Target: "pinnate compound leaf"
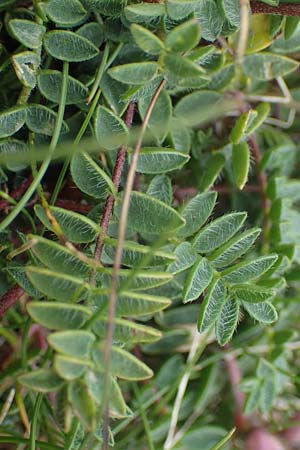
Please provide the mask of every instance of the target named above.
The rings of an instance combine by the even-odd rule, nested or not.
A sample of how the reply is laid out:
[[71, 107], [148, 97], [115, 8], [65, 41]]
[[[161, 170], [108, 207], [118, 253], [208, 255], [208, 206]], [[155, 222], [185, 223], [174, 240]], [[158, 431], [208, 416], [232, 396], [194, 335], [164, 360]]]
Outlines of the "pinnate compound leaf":
[[63, 331], [53, 333], [48, 336], [48, 341], [52, 348], [53, 348], [58, 352], [62, 353], [68, 356], [72, 356], [78, 358], [88, 358], [91, 350], [92, 345], [95, 340], [94, 334], [86, 330], [77, 330], [73, 330]]
[[[103, 144], [104, 147], [110, 150], [115, 149], [126, 143], [128, 136], [128, 130], [124, 122], [111, 111], [107, 108], [103, 106], [99, 106], [96, 113], [94, 126], [95, 130], [96, 137], [100, 144]], [[109, 143], [112, 135], [113, 137], [113, 144]], [[105, 144], [106, 141], [108, 144]]]
[[[132, 192], [130, 203], [128, 221], [128, 227], [136, 231], [154, 234], [158, 234], [166, 232], [172, 232], [181, 226], [185, 223], [181, 216], [172, 208], [164, 203], [146, 194], [138, 192]], [[118, 202], [116, 206], [115, 211], [118, 217], [120, 216], [120, 203]]]
[[[62, 73], [56, 70], [43, 70], [38, 73], [37, 79], [37, 84], [40, 91], [43, 96], [52, 102], [59, 103], [61, 94], [62, 78]], [[88, 90], [84, 84], [72, 77], [68, 76], [67, 86], [66, 105], [82, 103], [87, 99], [88, 94]]]
[[213, 274], [213, 270], [207, 259], [200, 257], [193, 267], [190, 271], [186, 279], [183, 291], [183, 299], [184, 303], [193, 301], [199, 298], [199, 297], [208, 286], [212, 280]]
[[45, 294], [47, 297], [67, 302], [74, 300], [75, 295], [83, 294], [87, 292], [89, 288], [89, 285], [85, 283], [83, 279], [58, 272], [54, 272], [40, 267], [26, 266], [26, 274], [34, 286], [36, 288]]
[[229, 241], [222, 246], [212, 254], [211, 254], [209, 258], [213, 266], [217, 268], [224, 267], [232, 263], [233, 262], [249, 250], [260, 234], [262, 229], [256, 228], [245, 231], [244, 233], [240, 234]]
[[81, 152], [74, 155], [71, 162], [71, 172], [73, 180], [81, 191], [95, 198], [106, 198], [108, 194], [115, 193], [115, 187], [110, 177], [94, 160], [87, 152]]
[[141, 85], [153, 79], [157, 75], [158, 67], [157, 63], [153, 62], [141, 62], [139, 63], [132, 63], [116, 66], [108, 70], [109, 75], [114, 79], [123, 83], [128, 84], [137, 85]]
[[[123, 316], [128, 317], [133, 316], [137, 317], [156, 313], [166, 308], [170, 305], [171, 301], [167, 298], [161, 296], [151, 295], [141, 292], [123, 291], [118, 297], [118, 301], [116, 307], [116, 316]], [[105, 292], [94, 293], [91, 297], [92, 302], [99, 307], [101, 307], [108, 304], [109, 290]]]
[[234, 177], [237, 187], [241, 190], [243, 189], [248, 179], [248, 175], [250, 166], [250, 152], [248, 144], [244, 141], [239, 143], [240, 144], [233, 145], [232, 152], [232, 160]]
[[206, 193], [202, 193], [197, 195], [188, 202], [181, 211], [181, 215], [186, 222], [185, 225], [178, 230], [178, 235], [185, 238], [190, 236], [197, 232], [200, 228], [207, 220], [211, 214], [215, 205], [217, 197], [217, 192], [208, 192]]
[[74, 411], [76, 415], [87, 430], [91, 431], [95, 431], [96, 427], [96, 409], [94, 401], [87, 387], [86, 383], [82, 380], [77, 380], [68, 386], [68, 392], [69, 400], [73, 407]]
[[67, 26], [75, 26], [86, 17], [87, 13], [79, 0], [65, 0], [62, 2], [59, 0], [49, 0], [44, 4], [44, 9], [46, 13], [50, 20], [60, 25]]
[[26, 108], [22, 107], [14, 107], [10, 109], [5, 110], [4, 112], [0, 113], [0, 138], [4, 138], [12, 135], [15, 133], [24, 125], [26, 117]]
[[238, 304], [236, 300], [232, 298], [225, 301], [221, 310], [220, 316], [216, 323], [215, 330], [218, 343], [223, 346], [229, 342], [236, 328], [238, 321], [238, 315], [239, 309]]
[[[114, 322], [114, 340], [122, 344], [127, 343], [150, 342], [158, 340], [161, 336], [160, 332], [154, 328], [132, 322], [132, 321], [117, 318]], [[107, 325], [108, 319], [104, 317], [97, 320], [93, 327], [94, 333], [100, 338], [105, 339], [106, 334], [107, 330]]]
[[[143, 362], [139, 361], [138, 359], [128, 352], [116, 346], [112, 346], [111, 363], [111, 373], [116, 376], [122, 379], [129, 380], [141, 380], [150, 378], [153, 374], [152, 370], [146, 366]], [[101, 371], [105, 371], [103, 355], [104, 349], [104, 344], [98, 344], [97, 348], [93, 352], [93, 357], [95, 362], [98, 366]]]
[[268, 256], [263, 256], [250, 261], [246, 261], [238, 264], [228, 269], [223, 272], [223, 277], [224, 281], [232, 283], [242, 283], [247, 282], [253, 279], [257, 278], [269, 270], [278, 259], [278, 255], [266, 255]]
[[266, 324], [270, 324], [273, 323], [278, 320], [278, 314], [275, 308], [272, 304], [268, 302], [256, 303], [249, 303], [243, 302], [243, 306], [250, 316], [259, 322]]
[[169, 148], [149, 147], [144, 147], [140, 152], [137, 167], [137, 172], [145, 174], [157, 174], [164, 173], [178, 169], [179, 169], [188, 162], [190, 157], [186, 154]]
[[215, 322], [221, 314], [222, 307], [226, 299], [226, 289], [224, 285], [221, 280], [217, 280], [211, 284], [206, 294], [202, 303], [201, 303], [198, 320], [198, 328], [199, 332], [203, 332], [209, 329]]
[[[127, 269], [120, 269], [119, 274], [119, 281], [120, 289], [144, 290], [163, 285], [167, 283], [172, 280], [172, 275], [168, 273], [160, 271], [150, 270], [140, 270], [135, 273], [133, 270]], [[99, 269], [101, 271], [102, 275], [101, 281], [103, 286], [106, 287], [111, 285], [112, 269], [110, 268]]]
[[147, 29], [137, 24], [133, 24], [131, 27], [131, 32], [137, 45], [144, 51], [152, 55], [158, 55], [164, 48], [164, 44], [157, 36]]
[[190, 50], [196, 46], [200, 39], [200, 28], [199, 23], [196, 19], [192, 19], [181, 24], [176, 27], [170, 31], [167, 35], [165, 42], [166, 47], [170, 50], [176, 52], [185, 52]]
[[9, 30], [18, 41], [26, 47], [31, 49], [35, 49], [39, 48], [42, 44], [42, 39], [46, 29], [43, 25], [34, 22], [30, 20], [20, 19], [13, 19], [9, 21]]
[[240, 212], [238, 213], [233, 213], [227, 214], [215, 220], [204, 227], [196, 236], [193, 242], [193, 246], [196, 251], [203, 252], [210, 252], [221, 246], [223, 244], [236, 234], [246, 220], [247, 214], [246, 212]]
[[91, 311], [87, 308], [81, 305], [70, 304], [55, 302], [44, 302], [31, 302], [27, 304], [27, 309], [30, 316], [38, 323], [49, 329], [60, 330], [72, 330], [81, 328], [91, 316]]
[[45, 34], [44, 39], [44, 46], [48, 54], [59, 60], [71, 62], [80, 62], [88, 60], [98, 55], [99, 51], [97, 47], [93, 43], [87, 39], [73, 32], [69, 31], [58, 30], [54, 30], [49, 32]]
[[[57, 118], [57, 113], [46, 107], [42, 105], [36, 104], [30, 104], [27, 109], [26, 122], [27, 127], [32, 131], [36, 133], [43, 134], [48, 136], [52, 136], [54, 131]], [[61, 133], [65, 133], [69, 131], [67, 124], [63, 120], [61, 129]]]
[[64, 385], [64, 381], [55, 374], [56, 373], [49, 369], [39, 369], [20, 376], [17, 380], [24, 386], [35, 391], [45, 393], [50, 392], [54, 392], [60, 389]]
[[[49, 207], [51, 213], [55, 219], [58, 223], [65, 237], [70, 241], [74, 243], [86, 243], [90, 242], [95, 239], [100, 230], [99, 226], [94, 222], [88, 218], [78, 213], [61, 208], [52, 206]], [[48, 229], [52, 230], [52, 226], [48, 218], [44, 209], [41, 205], [35, 205], [34, 209], [35, 213], [39, 219]]]

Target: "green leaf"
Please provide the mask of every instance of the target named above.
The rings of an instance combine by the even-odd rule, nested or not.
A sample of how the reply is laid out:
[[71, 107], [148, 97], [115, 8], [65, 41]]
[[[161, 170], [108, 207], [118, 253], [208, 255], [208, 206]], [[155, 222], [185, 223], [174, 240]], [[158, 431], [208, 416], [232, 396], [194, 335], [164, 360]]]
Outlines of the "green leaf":
[[204, 70], [203, 68], [187, 58], [175, 53], [167, 53], [163, 55], [161, 62], [167, 73], [167, 75], [170, 79], [170, 81], [176, 83], [179, 79], [190, 78], [201, 76], [203, 77]]
[[84, 281], [85, 280], [79, 278], [42, 268], [30, 266], [26, 266], [26, 274], [34, 286], [36, 288], [45, 294], [47, 297], [67, 302], [69, 301], [73, 301], [75, 297], [80, 294], [86, 293], [89, 287]]
[[[123, 316], [128, 317], [133, 316], [135, 317], [144, 316], [158, 312], [168, 307], [171, 303], [169, 299], [165, 297], [146, 294], [147, 293], [139, 292], [124, 291], [118, 295], [118, 299], [116, 307], [116, 316]], [[109, 292], [108, 290], [107, 293], [95, 294], [90, 297], [96, 306], [103, 307], [103, 304], [108, 304]]]
[[24, 125], [26, 117], [26, 109], [23, 107], [14, 107], [10, 109], [6, 109], [4, 112], [0, 113], [0, 138], [4, 138], [12, 135], [18, 131]]
[[32, 49], [38, 49], [42, 44], [42, 39], [46, 29], [43, 25], [37, 23], [30, 20], [20, 19], [11, 19], [8, 25], [10, 31], [17, 40], [26, 47]]
[[268, 377], [264, 379], [261, 388], [261, 393], [259, 405], [263, 413], [266, 413], [271, 409], [276, 398], [277, 392], [276, 385], [275, 374], [273, 374], [268, 376]]
[[[98, 106], [94, 122], [95, 132], [96, 137], [100, 144], [104, 143], [103, 144], [104, 147], [110, 150], [115, 149], [123, 145], [127, 142], [128, 136], [128, 130], [124, 122], [111, 111], [107, 108], [103, 106]], [[109, 144], [112, 135], [114, 137], [113, 144]], [[106, 146], [105, 142], [109, 142]]]
[[[116, 318], [114, 321], [114, 341], [123, 344], [127, 343], [150, 342], [160, 339], [161, 333], [157, 330], [151, 327], [146, 326], [135, 323], [131, 321]], [[93, 327], [93, 332], [100, 338], [104, 340], [107, 332], [107, 327], [108, 319], [104, 317], [97, 320]]]
[[223, 272], [223, 280], [227, 282], [234, 283], [243, 283], [257, 278], [269, 270], [278, 259], [278, 255], [267, 255], [254, 259], [250, 261], [246, 261], [229, 268]]
[[53, 348], [58, 352], [65, 354], [63, 355], [72, 356], [78, 358], [88, 358], [91, 350], [92, 345], [95, 340], [95, 336], [91, 332], [84, 330], [76, 330], [74, 329], [72, 330], [57, 332], [50, 334], [47, 339], [52, 348]]
[[[128, 415], [128, 410], [125, 402], [120, 388], [114, 378], [110, 377], [110, 391], [109, 408], [111, 416], [119, 418], [124, 417]], [[103, 374], [95, 372], [89, 371], [85, 374], [85, 381], [90, 392], [96, 404], [101, 405], [103, 394]]]
[[[132, 192], [131, 196], [128, 219], [128, 227], [136, 231], [154, 234], [158, 234], [166, 232], [170, 233], [184, 224], [184, 221], [181, 217], [175, 210], [164, 203], [146, 194], [138, 192]], [[118, 219], [120, 216], [120, 202], [118, 202], [115, 209]]]
[[186, 1], [178, 0], [168, 0], [168, 2], [166, 2], [166, 6], [168, 14], [170, 18], [177, 21], [193, 13], [198, 4], [198, 0], [184, 0]]
[[88, 60], [98, 55], [99, 51], [97, 47], [93, 43], [87, 39], [75, 33], [70, 31], [55, 30], [49, 32], [45, 34], [44, 39], [44, 45], [46, 52], [55, 58], [63, 61], [74, 62], [80, 62]]
[[210, 252], [214, 250], [219, 247], [226, 242], [233, 236], [236, 234], [246, 220], [247, 214], [246, 212], [241, 212], [237, 213], [233, 213], [224, 215], [205, 226], [196, 236], [193, 242], [193, 246], [197, 252]]
[[200, 28], [199, 23], [196, 19], [192, 19], [181, 24], [176, 27], [168, 33], [165, 42], [166, 47], [171, 51], [178, 52], [185, 52], [190, 50], [196, 46], [200, 39]]
[[[161, 271], [149, 270], [140, 270], [136, 271], [128, 269], [120, 269], [119, 272], [119, 284], [122, 289], [124, 289], [124, 284], [126, 289], [139, 290], [143, 290], [162, 285], [168, 283], [172, 279], [172, 275]], [[112, 272], [112, 268], [105, 268], [101, 269], [102, 275], [101, 279], [103, 287], [107, 287], [111, 285]]]
[[89, 265], [81, 260], [70, 250], [64, 246], [45, 238], [33, 235], [28, 235], [28, 238], [34, 243], [31, 249], [33, 253], [44, 265], [50, 269], [55, 270], [61, 273], [84, 277], [88, 275], [90, 269]]
[[[54, 131], [57, 120], [57, 113], [46, 107], [42, 105], [36, 104], [30, 104], [27, 109], [26, 122], [27, 127], [32, 131], [36, 133], [43, 134], [48, 136], [52, 136]], [[63, 120], [62, 124], [61, 133], [65, 133], [69, 130], [67, 125]]]
[[95, 22], [87, 22], [75, 32], [78, 34], [84, 37], [92, 42], [96, 47], [100, 48], [104, 40], [104, 33], [99, 23]]
[[[100, 232], [99, 226], [94, 222], [88, 218], [78, 213], [61, 208], [52, 206], [49, 207], [51, 213], [55, 219], [58, 223], [65, 237], [70, 241], [74, 243], [88, 243], [94, 240]], [[35, 213], [39, 219], [48, 229], [52, 230], [52, 226], [48, 218], [44, 209], [41, 205], [35, 205], [34, 209]]]
[[82, 380], [77, 380], [68, 386], [68, 392], [69, 400], [73, 407], [75, 414], [80, 420], [84, 427], [89, 431], [95, 431], [96, 427], [96, 410], [94, 401], [87, 387], [86, 383]]
[[102, 14], [106, 16], [111, 16], [114, 18], [118, 17], [122, 12], [124, 7], [126, 6], [128, 0], [83, 0], [83, 3], [90, 9], [100, 14]]
[[[151, 248], [151, 247], [139, 244], [133, 241], [125, 241], [124, 244], [122, 256], [122, 265], [130, 267], [152, 267], [158, 265], [165, 265], [169, 263], [175, 259], [175, 257], [172, 253], [161, 250], [156, 250]], [[105, 263], [112, 264], [115, 256], [115, 249], [117, 245], [118, 240], [110, 238], [106, 238], [103, 252], [103, 256], [108, 256], [108, 261], [106, 258]], [[104, 257], [102, 257], [102, 261], [104, 262]]]
[[60, 0], [49, 0], [44, 4], [44, 9], [48, 17], [54, 22], [59, 25], [70, 27], [75, 26], [78, 24], [86, 17], [87, 13], [79, 0], [64, 0], [63, 4]]
[[257, 115], [257, 111], [250, 110], [241, 114], [239, 118], [237, 120], [229, 136], [230, 139], [233, 144], [239, 144], [239, 143], [243, 136], [246, 132], [247, 128], [255, 119]]
[[233, 170], [235, 182], [238, 188], [242, 190], [247, 182], [250, 166], [250, 152], [248, 144], [244, 141], [239, 143], [240, 144], [233, 145], [232, 152], [232, 158]]
[[199, 297], [207, 287], [211, 281], [213, 276], [213, 270], [206, 258], [199, 257], [198, 261], [194, 265], [192, 269], [190, 270], [185, 282], [183, 290], [183, 299], [184, 303], [186, 303], [198, 299]]
[[69, 304], [54, 302], [44, 302], [29, 302], [27, 305], [27, 309], [30, 316], [37, 322], [49, 329], [62, 330], [72, 330], [81, 328], [86, 322], [92, 314], [89, 309], [81, 305]]
[[223, 0], [222, 2], [226, 16], [231, 23], [236, 27], [240, 27], [240, 4], [239, 0]]
[[[148, 127], [155, 137], [157, 138], [159, 142], [163, 142], [167, 135], [169, 130], [169, 127], [172, 115], [172, 102], [169, 94], [164, 90], [162, 90], [159, 95], [156, 101], [148, 122]], [[140, 114], [142, 119], [144, 120], [152, 97], [145, 97], [140, 99], [138, 105]]]
[[263, 52], [255, 54], [249, 55], [244, 58], [243, 67], [244, 73], [249, 77], [256, 80], [262, 80], [262, 81], [275, 79], [274, 78], [286, 75], [298, 68], [299, 64], [298, 62], [284, 56], [279, 55], [267, 52]]
[[38, 69], [41, 61], [39, 56], [35, 53], [30, 51], [25, 51], [12, 56], [12, 63], [15, 70], [17, 76], [21, 82], [24, 86], [32, 89], [35, 87], [37, 80], [36, 78]]
[[[40, 91], [44, 97], [53, 102], [58, 103], [60, 102], [61, 91], [62, 81], [62, 73], [58, 71], [54, 70], [43, 70], [38, 73], [37, 79], [37, 84]], [[66, 105], [77, 104], [86, 101], [88, 94], [88, 90], [84, 84], [72, 77], [68, 75], [67, 88]]]
[[84, 358], [77, 358], [68, 356], [60, 355], [54, 355], [54, 368], [58, 375], [64, 380], [69, 381], [73, 380], [82, 376], [88, 367], [92, 366], [92, 363], [88, 360], [84, 360]]
[[76, 154], [72, 157], [71, 166], [71, 173], [73, 180], [81, 191], [95, 198], [106, 198], [110, 194], [115, 192], [115, 187], [110, 177], [106, 173], [93, 159], [88, 153], [81, 152]]
[[188, 162], [190, 157], [186, 154], [169, 148], [149, 147], [145, 147], [141, 149], [138, 161], [137, 168], [137, 172], [145, 174], [157, 174], [164, 173], [178, 169], [179, 169]]
[[196, 262], [198, 255], [192, 247], [189, 242], [185, 241], [178, 245], [175, 250], [174, 253], [176, 257], [176, 261], [169, 265], [167, 271], [173, 274], [176, 274], [184, 271], [192, 266]]
[[233, 298], [226, 300], [223, 306], [221, 311], [220, 316], [216, 324], [215, 330], [218, 343], [222, 346], [229, 342], [234, 332], [237, 325], [238, 319], [238, 314], [239, 310], [237, 301]]
[[206, 294], [202, 303], [201, 303], [198, 320], [198, 328], [199, 332], [203, 332], [209, 329], [216, 321], [220, 315], [224, 303], [226, 299], [226, 289], [224, 285], [221, 280], [217, 280], [211, 284]]
[[246, 231], [244, 233], [240, 234], [232, 239], [226, 243], [213, 253], [209, 257], [214, 267], [218, 268], [227, 266], [233, 262], [249, 250], [262, 231], [258, 228], [254, 228]]
[[158, 55], [164, 48], [164, 43], [154, 34], [147, 29], [137, 24], [133, 24], [130, 29], [136, 43], [143, 51], [152, 55]]
[[[20, 140], [10, 138], [0, 141], [0, 154], [3, 155], [7, 154], [8, 158], [6, 164], [7, 168], [12, 171], [18, 171], [26, 168], [28, 164], [23, 162], [18, 162], [18, 159], [14, 160], [12, 156], [14, 153], [19, 154], [25, 153], [23, 154], [29, 153], [29, 149], [28, 144]], [[5, 163], [5, 158], [4, 161]]]
[[278, 320], [278, 314], [275, 308], [272, 304], [268, 302], [256, 303], [248, 303], [244, 302], [243, 305], [244, 309], [247, 311], [250, 316], [259, 322], [266, 324], [270, 324], [273, 323]]
[[198, 2], [198, 6], [196, 12], [196, 16], [199, 20], [201, 29], [202, 38], [212, 42], [216, 40], [220, 35], [222, 31], [223, 26], [226, 19], [224, 15], [220, 9], [220, 5], [213, 0], [206, 0]]
[[26, 266], [22, 265], [23, 266], [9, 265], [6, 269], [9, 274], [17, 283], [26, 292], [33, 298], [40, 298], [42, 295], [32, 284], [29, 280], [25, 272]]
[[192, 198], [183, 208], [180, 212], [182, 217], [186, 221], [185, 225], [178, 230], [178, 235], [184, 238], [188, 237], [192, 235], [199, 230], [201, 226], [205, 223], [211, 214], [214, 208], [216, 202], [217, 196], [217, 192], [208, 192], [199, 194]]
[[155, 198], [167, 204], [167, 205], [171, 205], [173, 196], [172, 186], [171, 181], [169, 177], [165, 175], [157, 175], [150, 182], [146, 193], [150, 196]]
[[23, 375], [18, 378], [18, 381], [24, 386], [35, 391], [45, 393], [50, 392], [54, 392], [60, 389], [64, 385], [64, 381], [55, 374], [56, 373], [49, 369], [40, 369], [28, 373]]
[[255, 110], [256, 114], [256, 115], [251, 122], [247, 124], [247, 127], [245, 133], [248, 137], [250, 135], [260, 127], [268, 116], [270, 112], [270, 104], [268, 103], [260, 103]]
[[[111, 359], [111, 374], [116, 376], [122, 379], [135, 381], [136, 380], [142, 380], [147, 379], [152, 377], [153, 373], [151, 369], [146, 366], [146, 365], [131, 354], [124, 350], [116, 346], [112, 346]], [[104, 364], [104, 354], [103, 356], [104, 348], [104, 344], [98, 344], [97, 348], [93, 350], [93, 355], [95, 362], [102, 371], [106, 370], [105, 369]]]
[[116, 66], [108, 70], [109, 75], [114, 79], [123, 83], [127, 84], [140, 85], [145, 83], [153, 79], [157, 74], [158, 67], [157, 63], [153, 62], [141, 62], [139, 63], [133, 63]]
[[260, 402], [261, 392], [261, 387], [259, 382], [256, 382], [253, 387], [250, 393], [247, 397], [244, 407], [244, 412], [247, 416], [253, 412], [257, 409]]
[[212, 155], [201, 178], [200, 184], [199, 186], [200, 190], [208, 190], [215, 182], [220, 175], [221, 172], [225, 164], [225, 158], [222, 153], [216, 152], [212, 154]]
[[152, 21], [164, 15], [165, 13], [165, 8], [163, 4], [141, 3], [143, 4], [138, 4], [127, 6], [124, 10], [125, 15], [127, 19], [131, 22], [138, 23], [145, 23], [147, 24]]
[[257, 303], [269, 300], [274, 296], [274, 292], [271, 290], [264, 287], [250, 284], [244, 284], [235, 286], [233, 291], [235, 295], [235, 298], [239, 301], [243, 301], [251, 303]]

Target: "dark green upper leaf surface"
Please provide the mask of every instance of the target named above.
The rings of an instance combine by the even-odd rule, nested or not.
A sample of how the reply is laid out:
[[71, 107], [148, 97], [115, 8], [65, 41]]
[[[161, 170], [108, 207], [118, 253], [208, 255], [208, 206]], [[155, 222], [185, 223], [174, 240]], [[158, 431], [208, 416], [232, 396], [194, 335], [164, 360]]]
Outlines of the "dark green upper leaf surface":
[[47, 52], [52, 56], [60, 60], [71, 62], [78, 62], [85, 61], [94, 57], [100, 52], [93, 43], [87, 39], [71, 31], [55, 30], [47, 33], [44, 37], [44, 46]]

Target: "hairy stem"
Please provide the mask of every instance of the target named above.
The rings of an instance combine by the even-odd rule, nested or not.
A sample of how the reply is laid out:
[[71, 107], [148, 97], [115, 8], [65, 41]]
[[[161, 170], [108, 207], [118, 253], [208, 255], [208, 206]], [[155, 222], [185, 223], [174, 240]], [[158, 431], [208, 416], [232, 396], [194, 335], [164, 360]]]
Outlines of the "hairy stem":
[[118, 233], [118, 243], [114, 260], [108, 312], [108, 323], [106, 337], [106, 343], [104, 353], [104, 364], [105, 370], [103, 405], [104, 410], [103, 421], [103, 449], [108, 450], [108, 443], [109, 435], [108, 431], [109, 421], [109, 410], [108, 406], [109, 400], [109, 377], [111, 361], [111, 348], [113, 340], [114, 328], [114, 319], [116, 306], [118, 277], [122, 256], [126, 230], [130, 201], [130, 196], [132, 191], [135, 175], [138, 159], [142, 143], [150, 117], [158, 97], [166, 83], [166, 80], [162, 80], [155, 93], [149, 105], [144, 119], [141, 128], [140, 134], [135, 147], [132, 157], [131, 164], [129, 169], [125, 187], [122, 205]]
[[17, 302], [24, 293], [23, 289], [17, 285], [14, 285], [10, 290], [3, 295], [0, 300], [0, 318], [2, 317], [7, 310]]
[[[103, 214], [100, 225], [101, 229], [97, 239], [95, 248], [94, 257], [97, 262], [101, 257], [102, 252], [104, 239], [106, 235], [108, 228], [113, 209], [115, 199], [113, 195], [109, 195], [106, 201]], [[112, 180], [117, 192], [118, 191], [125, 162], [126, 154], [126, 146], [122, 146], [119, 150], [117, 156], [116, 161], [113, 172]], [[128, 107], [125, 119], [125, 123], [128, 128], [130, 128], [132, 123], [135, 107], [135, 103], [131, 102]], [[91, 281], [94, 285], [95, 281], [95, 271], [91, 277]]]

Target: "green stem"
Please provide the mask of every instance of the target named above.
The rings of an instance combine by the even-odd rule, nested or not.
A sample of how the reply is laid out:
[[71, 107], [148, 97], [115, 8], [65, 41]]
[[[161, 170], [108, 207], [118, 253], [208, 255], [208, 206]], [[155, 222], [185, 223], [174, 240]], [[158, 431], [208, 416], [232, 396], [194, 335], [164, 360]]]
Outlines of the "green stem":
[[[24, 438], [20, 437], [15, 437], [1, 436], [0, 439], [0, 444], [29, 444], [29, 439]], [[40, 441], [36, 441], [36, 443], [41, 449], [50, 450], [65, 450], [61, 447], [57, 446]]]
[[[90, 109], [89, 110], [81, 127], [74, 141], [74, 145], [78, 145], [84, 134], [87, 128], [98, 102], [101, 92], [100, 88], [98, 92], [95, 97]], [[71, 157], [67, 157], [64, 162], [64, 164], [59, 175], [57, 182], [53, 191], [53, 193], [50, 202], [51, 205], [55, 204], [65, 176], [71, 159]]]
[[87, 100], [87, 104], [91, 104], [90, 103], [93, 99], [98, 89], [104, 72], [106, 68], [109, 54], [109, 50], [110, 46], [108, 41], [105, 46], [101, 62], [99, 66], [97, 74], [93, 85], [90, 93]]
[[[25, 208], [24, 209], [23, 207], [22, 212], [26, 217], [30, 223], [32, 228], [33, 232], [36, 233], [36, 229], [35, 224], [31, 216]], [[8, 202], [12, 204], [13, 205], [17, 205], [17, 204], [16, 200], [6, 193], [2, 191], [0, 191], [0, 196]]]
[[0, 225], [0, 231], [2, 231], [17, 217], [36, 190], [47, 170], [58, 142], [62, 126], [65, 109], [67, 91], [67, 87], [68, 73], [69, 66], [68, 62], [63, 62], [63, 74], [62, 87], [59, 108], [53, 136], [50, 144], [48, 153], [37, 174], [32, 183], [17, 205], [3, 221]]
[[140, 392], [138, 387], [137, 384], [133, 384], [133, 389], [138, 403], [138, 407], [140, 414], [144, 427], [149, 447], [149, 450], [155, 450], [154, 444], [152, 439], [151, 432], [148, 420], [146, 415], [145, 410], [141, 402]]
[[38, 394], [34, 408], [33, 416], [31, 424], [30, 434], [29, 441], [29, 450], [36, 450], [36, 438], [37, 430], [38, 418], [39, 412], [43, 397], [42, 393]]

